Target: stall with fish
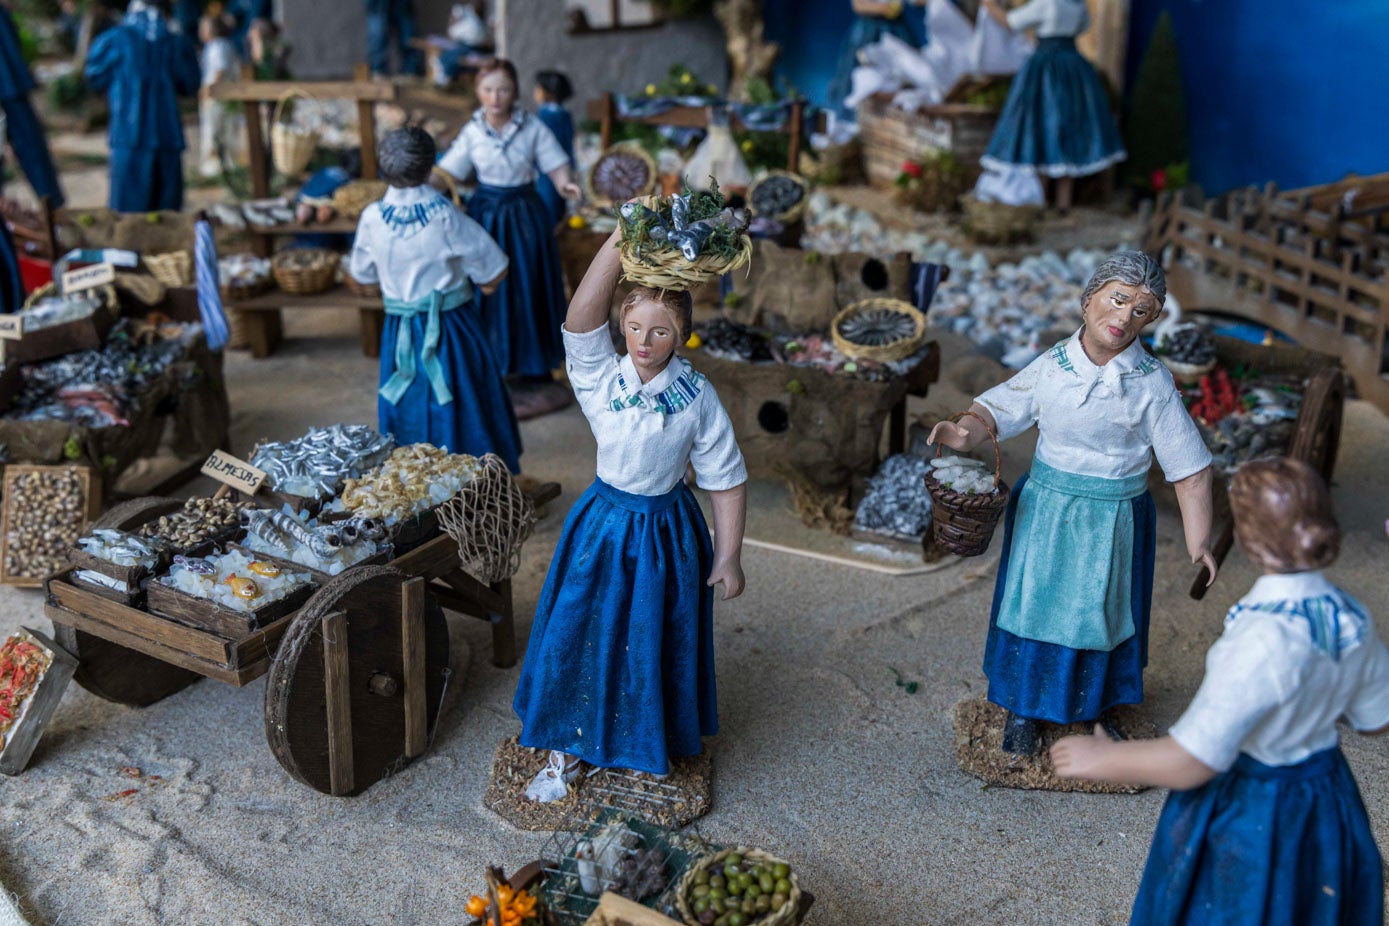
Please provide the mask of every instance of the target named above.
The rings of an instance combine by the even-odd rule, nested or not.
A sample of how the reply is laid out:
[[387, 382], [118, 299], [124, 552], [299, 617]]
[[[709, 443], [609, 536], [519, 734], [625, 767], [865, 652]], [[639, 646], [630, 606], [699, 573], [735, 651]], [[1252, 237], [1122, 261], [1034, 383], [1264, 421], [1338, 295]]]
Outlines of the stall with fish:
[[370, 426], [336, 424], [326, 427], [309, 429], [307, 433], [290, 441], [260, 443], [248, 462], [267, 473], [268, 483], [273, 492], [306, 500], [322, 500], [339, 492], [347, 478], [355, 479], [384, 462], [396, 444], [392, 435], [383, 435]]
[[391, 548], [386, 525], [381, 519], [369, 517], [351, 517], [322, 524], [303, 511], [296, 513], [289, 510], [275, 511], [255, 509], [241, 512], [241, 522], [246, 534], [240, 544], [248, 550], [305, 567], [324, 576], [337, 575], [349, 567], [363, 563], [385, 561]]

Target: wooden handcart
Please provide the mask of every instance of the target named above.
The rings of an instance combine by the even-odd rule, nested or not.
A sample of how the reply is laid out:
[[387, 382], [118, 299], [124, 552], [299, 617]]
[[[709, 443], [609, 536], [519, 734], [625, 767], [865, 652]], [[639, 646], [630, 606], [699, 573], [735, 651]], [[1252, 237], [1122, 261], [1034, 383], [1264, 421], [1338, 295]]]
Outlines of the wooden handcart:
[[[384, 565], [358, 565], [325, 582], [301, 608], [235, 639], [176, 622], [103, 596], [74, 582], [71, 569], [48, 578], [45, 614], [54, 623], [56, 640], [79, 661], [74, 681], [101, 698], [131, 706], [148, 706], [206, 677], [240, 687], [267, 675], [264, 712], [267, 740], [277, 760], [294, 779], [333, 796], [357, 794], [427, 751], [449, 677], [449, 635], [443, 615], [444, 607], [490, 623], [494, 665], [506, 669], [517, 662], [510, 579], [486, 584], [462, 571], [457, 542], [443, 533], [426, 538]], [[114, 506], [94, 526], [127, 530], [182, 507], [178, 499], [142, 498]], [[558, 497], [561, 487], [548, 482], [530, 494], [537, 506]]]

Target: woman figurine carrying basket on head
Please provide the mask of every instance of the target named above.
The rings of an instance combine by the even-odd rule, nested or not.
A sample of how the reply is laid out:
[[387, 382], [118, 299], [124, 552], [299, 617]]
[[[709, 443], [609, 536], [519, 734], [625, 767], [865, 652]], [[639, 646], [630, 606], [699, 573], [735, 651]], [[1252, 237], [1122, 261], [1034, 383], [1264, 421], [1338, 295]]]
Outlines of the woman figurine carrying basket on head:
[[[689, 293], [638, 287], [622, 303], [621, 320], [628, 353], [617, 356], [607, 322], [620, 268], [616, 231], [591, 264], [569, 307], [564, 332], [570, 382], [598, 443], [597, 478], [568, 516], [539, 601], [513, 706], [522, 722], [521, 745], [552, 750], [549, 763], [526, 789], [529, 799], [545, 802], [561, 799], [586, 763], [663, 775], [671, 758], [699, 754], [703, 737], [717, 733], [712, 620], [714, 586], [723, 583], [725, 600], [739, 596], [745, 584], [740, 562], [746, 506], [746, 469], [727, 415], [708, 381], [673, 351], [690, 333]], [[705, 519], [683, 477], [692, 463], [699, 486], [711, 493], [715, 531], [712, 549]]]
[[1142, 703], [1154, 566], [1155, 509], [1145, 484], [1153, 455], [1176, 490], [1191, 561], [1205, 563], [1213, 580], [1217, 567], [1211, 552], [1211, 457], [1166, 368], [1145, 352], [1138, 334], [1159, 317], [1167, 286], [1160, 264], [1140, 252], [1122, 251], [1100, 263], [1082, 295], [1084, 325], [1010, 379], [979, 396], [959, 423], [939, 422], [929, 438], [965, 453], [993, 435], [1004, 441], [1037, 424], [1039, 435], [1031, 471], [1019, 481], [1009, 501], [984, 661], [989, 700], [1009, 711], [1002, 745], [1006, 751], [1030, 755], [1040, 748], [1038, 721], [1060, 724], [1103, 719], [1112, 706]]

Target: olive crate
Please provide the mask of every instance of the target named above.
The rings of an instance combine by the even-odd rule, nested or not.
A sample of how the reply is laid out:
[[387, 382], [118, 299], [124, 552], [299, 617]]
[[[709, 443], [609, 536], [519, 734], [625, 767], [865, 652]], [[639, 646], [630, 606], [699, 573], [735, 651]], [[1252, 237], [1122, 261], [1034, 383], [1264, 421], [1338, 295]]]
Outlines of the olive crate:
[[[99, 476], [92, 468], [74, 464], [54, 465], [9, 464], [4, 467], [0, 503], [0, 584], [28, 587], [40, 587], [49, 573], [26, 567], [24, 559], [35, 543], [48, 542], [58, 531], [74, 532], [70, 540], [75, 541], [100, 512], [102, 494]], [[65, 511], [49, 510], [53, 501], [34, 489], [32, 479], [70, 475], [76, 494], [75, 504]], [[64, 566], [62, 552], [54, 554], [54, 571]]]
[[[142, 584], [151, 574], [151, 570], [140, 564], [123, 566], [101, 558], [90, 553], [75, 544], [67, 553], [68, 562], [73, 566], [72, 582], [103, 597], [129, 604], [137, 604], [144, 598]], [[125, 585], [124, 591], [93, 581], [89, 581], [78, 574], [83, 571], [94, 572]], [[159, 556], [153, 571], [158, 572], [167, 567], [171, 555], [164, 551]]]

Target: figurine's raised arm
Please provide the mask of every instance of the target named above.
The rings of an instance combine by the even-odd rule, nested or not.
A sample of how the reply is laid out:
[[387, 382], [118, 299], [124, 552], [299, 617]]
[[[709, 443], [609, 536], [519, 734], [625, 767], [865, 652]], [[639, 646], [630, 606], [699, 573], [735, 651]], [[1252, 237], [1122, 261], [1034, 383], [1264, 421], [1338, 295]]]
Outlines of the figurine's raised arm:
[[574, 334], [585, 333], [606, 325], [611, 311], [612, 300], [621, 270], [620, 253], [617, 247], [618, 231], [614, 231], [601, 247], [576, 290], [568, 308], [565, 321], [565, 329]]

